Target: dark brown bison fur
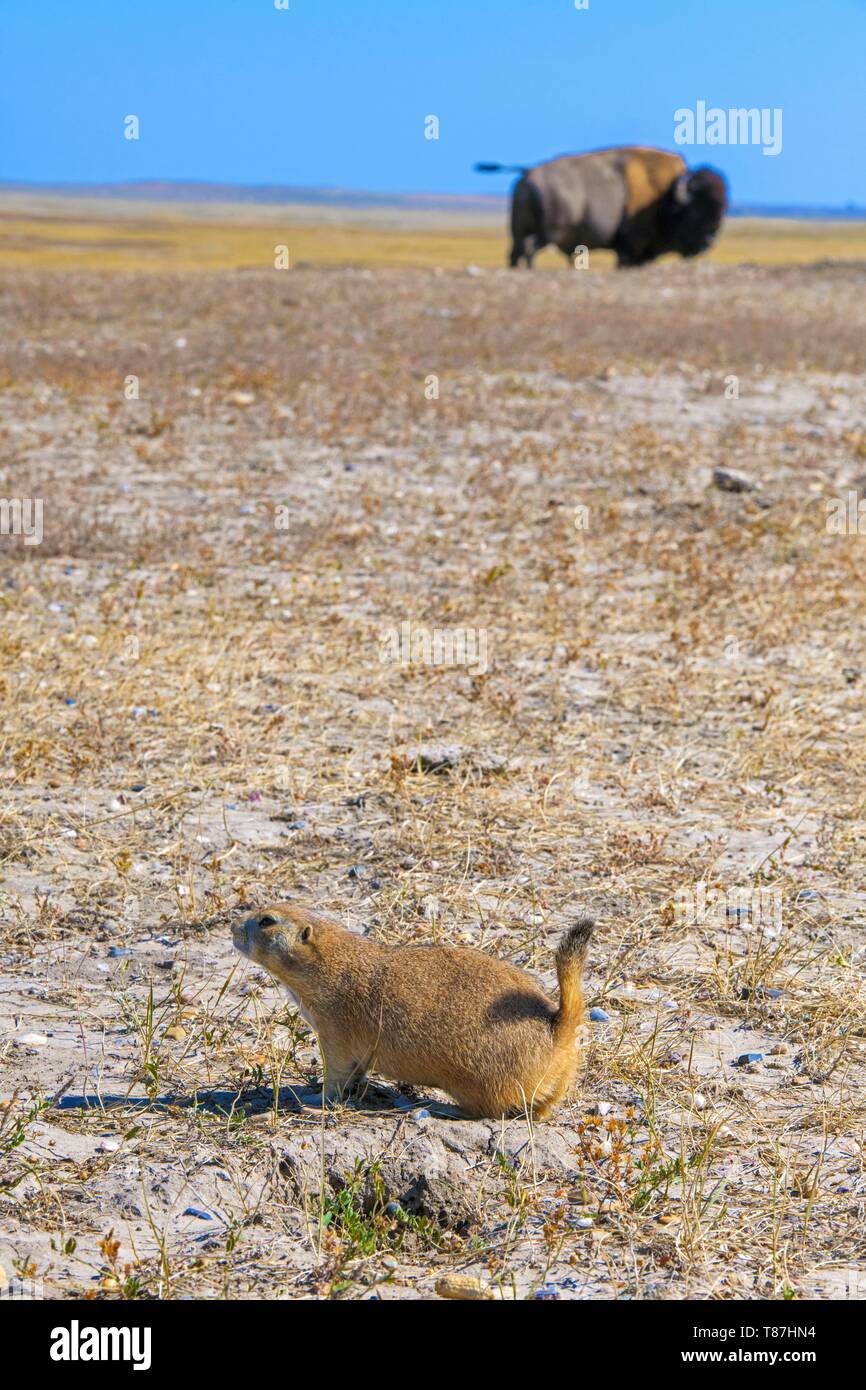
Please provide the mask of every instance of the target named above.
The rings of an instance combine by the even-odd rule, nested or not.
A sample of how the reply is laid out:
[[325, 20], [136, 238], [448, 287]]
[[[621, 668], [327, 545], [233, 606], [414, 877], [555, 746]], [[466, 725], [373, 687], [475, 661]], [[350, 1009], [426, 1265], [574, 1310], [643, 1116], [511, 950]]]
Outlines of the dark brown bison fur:
[[[563, 156], [523, 170], [512, 192], [512, 246], [509, 263], [514, 267], [524, 260], [529, 267], [536, 252], [551, 243], [571, 258], [578, 248], [614, 250], [620, 266], [641, 265], [669, 251], [691, 257], [707, 249], [719, 230], [728, 204], [724, 177], [709, 168], [688, 169], [680, 155], [644, 147], [619, 147], [583, 155]], [[480, 164], [479, 169], [491, 171], [504, 166]]]

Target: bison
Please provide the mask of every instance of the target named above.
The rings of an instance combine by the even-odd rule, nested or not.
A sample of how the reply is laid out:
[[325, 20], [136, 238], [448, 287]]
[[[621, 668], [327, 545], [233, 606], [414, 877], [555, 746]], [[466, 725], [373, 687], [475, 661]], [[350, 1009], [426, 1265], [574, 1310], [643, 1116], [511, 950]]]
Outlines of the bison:
[[512, 191], [510, 266], [517, 267], [523, 259], [531, 269], [534, 254], [551, 243], [571, 259], [578, 248], [614, 250], [620, 267], [642, 265], [669, 251], [689, 258], [706, 250], [717, 234], [728, 204], [725, 179], [707, 166], [689, 170], [679, 155], [647, 147], [619, 147], [580, 155], [565, 155], [529, 168], [486, 163], [475, 165], [477, 172], [509, 171], [521, 174]]

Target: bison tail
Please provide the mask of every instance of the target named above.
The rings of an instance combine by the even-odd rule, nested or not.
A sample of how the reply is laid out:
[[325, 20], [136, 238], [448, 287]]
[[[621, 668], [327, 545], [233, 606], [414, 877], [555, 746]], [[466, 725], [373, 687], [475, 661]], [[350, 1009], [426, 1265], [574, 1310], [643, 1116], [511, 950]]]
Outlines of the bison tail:
[[475, 172], [484, 173], [509, 172], [523, 175], [528, 172], [528, 166], [505, 165], [497, 162], [478, 162], [473, 167]]

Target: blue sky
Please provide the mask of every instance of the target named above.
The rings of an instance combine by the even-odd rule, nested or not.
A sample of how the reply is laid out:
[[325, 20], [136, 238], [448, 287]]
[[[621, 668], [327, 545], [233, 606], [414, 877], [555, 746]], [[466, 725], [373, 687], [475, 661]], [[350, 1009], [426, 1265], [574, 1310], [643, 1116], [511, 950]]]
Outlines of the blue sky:
[[[683, 149], [689, 163], [711, 162], [725, 171], [737, 202], [866, 205], [865, 0], [592, 0], [580, 11], [572, 0], [290, 0], [286, 11], [269, 0], [0, 0], [0, 178], [32, 181], [115, 181], [155, 178], [327, 186], [387, 191], [492, 192], [508, 188], [506, 176], [481, 178], [470, 169], [476, 158], [528, 163], [560, 153], [628, 142], [674, 147], [675, 111], [696, 106], [782, 109], [782, 150], [773, 158], [752, 144]], [[123, 119], [132, 113], [140, 118], [140, 140], [124, 140]], [[439, 117], [439, 140], [424, 139], [424, 119]]]

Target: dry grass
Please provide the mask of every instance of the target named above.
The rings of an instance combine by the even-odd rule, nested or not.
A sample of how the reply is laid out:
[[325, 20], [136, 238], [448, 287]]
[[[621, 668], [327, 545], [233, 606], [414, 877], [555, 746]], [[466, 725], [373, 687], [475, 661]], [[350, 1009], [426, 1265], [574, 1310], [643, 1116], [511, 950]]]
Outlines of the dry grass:
[[[862, 266], [756, 269], [674, 263], [637, 274], [589, 279], [341, 270], [112, 275], [7, 272], [0, 282], [0, 495], [45, 498], [44, 544], [0, 537], [0, 1095], [12, 1097], [0, 1137], [0, 1262], [37, 1267], [52, 1294], [80, 1287], [107, 1295], [429, 1297], [443, 1270], [472, 1273], [509, 1298], [555, 1284], [563, 1297], [843, 1296], [866, 1281], [864, 1107], [864, 538], [827, 535], [824, 502], [865, 472]], [[536, 1132], [435, 1119], [417, 1126], [380, 1100], [324, 1123], [303, 1089], [319, 1065], [309, 1030], [231, 954], [227, 922], [242, 905], [288, 894], [309, 899], [389, 941], [469, 941], [551, 977], [555, 936], [577, 909], [598, 915], [589, 988], [612, 1022], [593, 1024], [580, 1094]], [[382, 634], [403, 624], [484, 632], [489, 670], [384, 661]], [[674, 909], [676, 891], [698, 883], [779, 894], [781, 930], [730, 914], [693, 921]], [[393, 1206], [399, 1176], [434, 1156], [450, 1177], [441, 1219]], [[413, 772], [408, 752], [423, 741], [462, 749], [450, 772]], [[761, 493], [725, 494], [709, 484], [719, 463], [760, 477]], [[753, 1070], [732, 1061], [752, 1049], [765, 1055]], [[139, 376], [140, 400], [123, 398], [129, 374]]]
[[[42, 197], [31, 204], [25, 199], [8, 197], [0, 206], [0, 269], [34, 268], [109, 271], [263, 269], [274, 266], [276, 247], [287, 246], [292, 265], [346, 265], [380, 267], [501, 267], [506, 258], [506, 215], [478, 218], [475, 226], [466, 214], [415, 214], [408, 229], [386, 211], [337, 213], [304, 206], [245, 208], [132, 204], [100, 206], [92, 202]], [[821, 259], [866, 259], [866, 223], [736, 219], [730, 221], [707, 259], [722, 264], [806, 265]], [[539, 257], [538, 269], [569, 269], [557, 251], [548, 249]], [[592, 254], [592, 269], [613, 269], [614, 256], [601, 252]]]

